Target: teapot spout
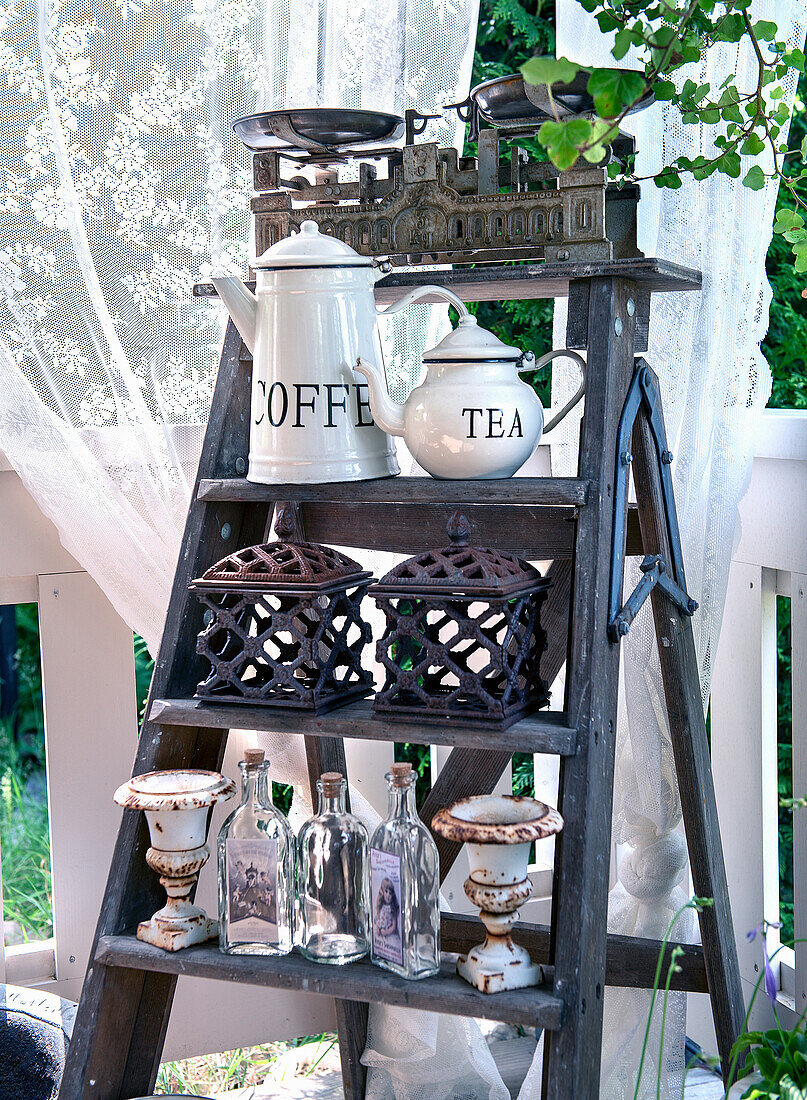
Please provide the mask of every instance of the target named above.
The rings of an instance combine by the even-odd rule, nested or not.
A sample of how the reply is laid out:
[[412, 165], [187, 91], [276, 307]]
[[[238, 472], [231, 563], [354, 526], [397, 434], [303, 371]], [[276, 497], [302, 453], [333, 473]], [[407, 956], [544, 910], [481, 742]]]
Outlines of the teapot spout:
[[374, 421], [381, 429], [391, 435], [403, 437], [405, 425], [403, 406], [391, 399], [387, 391], [386, 382], [378, 368], [366, 362], [359, 356], [354, 369], [365, 377], [368, 382], [370, 406]]
[[215, 277], [211, 280], [228, 311], [232, 320], [250, 352], [254, 354], [257, 323], [257, 299], [239, 278], [232, 276]]

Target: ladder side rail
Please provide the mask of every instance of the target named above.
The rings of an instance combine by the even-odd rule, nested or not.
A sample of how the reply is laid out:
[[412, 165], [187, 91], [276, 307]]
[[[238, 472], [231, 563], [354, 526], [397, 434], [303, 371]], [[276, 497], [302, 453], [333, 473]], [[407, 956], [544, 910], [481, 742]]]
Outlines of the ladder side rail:
[[[702, 703], [692, 621], [656, 585], [651, 594], [660, 662], [695, 895], [714, 898], [713, 907], [704, 909], [699, 916], [702, 941], [718, 1045], [724, 1073], [728, 1073], [730, 1048], [742, 1029], [745, 1015], [737, 952], [719, 826], [708, 739]], [[671, 551], [652, 430], [645, 415], [640, 413], [633, 434], [634, 473], [643, 543], [647, 554], [661, 554], [667, 562]]]
[[[125, 810], [121, 822], [59, 1093], [60, 1100], [87, 1100], [149, 1093], [155, 1080], [175, 987], [176, 977], [104, 967], [93, 962], [99, 936], [121, 932], [165, 902], [157, 877], [144, 862], [149, 840], [143, 815]], [[187, 585], [200, 571], [235, 547], [247, 510], [239, 506], [211, 507], [195, 500], [199, 479], [234, 474], [236, 459], [246, 454], [252, 365], [240, 362], [241, 339], [231, 322], [225, 337], [210, 418], [204, 442], [163, 635], [146, 707], [147, 714], [153, 699], [166, 694], [184, 657], [195, 650], [194, 638], [198, 626], [187, 606]], [[173, 767], [220, 768], [227, 736], [223, 731], [191, 727], [160, 727], [146, 720], [141, 731], [133, 774]], [[222, 536], [225, 523], [230, 525], [229, 539]]]
[[588, 325], [588, 388], [581, 434], [579, 473], [593, 482], [588, 504], [577, 520], [566, 704], [569, 723], [578, 729], [578, 755], [561, 759], [558, 806], [566, 824], [556, 839], [552, 918], [552, 958], [555, 968], [555, 991], [565, 1004], [564, 1026], [545, 1037], [544, 1100], [580, 1100], [598, 1095], [600, 1068], [606, 952], [607, 916], [619, 660], [619, 648], [608, 640], [608, 585], [614, 514], [614, 485], [618, 423], [633, 370], [633, 341], [635, 314], [626, 304], [636, 296], [635, 284], [615, 277], [590, 279]]

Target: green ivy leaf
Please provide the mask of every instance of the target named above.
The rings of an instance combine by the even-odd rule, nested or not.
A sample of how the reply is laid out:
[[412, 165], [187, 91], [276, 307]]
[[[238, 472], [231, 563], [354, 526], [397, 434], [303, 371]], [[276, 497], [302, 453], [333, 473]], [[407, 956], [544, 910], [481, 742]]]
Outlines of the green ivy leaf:
[[556, 59], [549, 56], [542, 57], [534, 57], [520, 66], [520, 71], [526, 83], [535, 85], [561, 83], [566, 84], [571, 82], [580, 70], [578, 66], [564, 58]]
[[785, 53], [782, 59], [784, 64], [802, 73], [805, 71], [805, 56], [801, 49], [795, 49]]
[[632, 44], [632, 32], [627, 28], [622, 28], [617, 32], [612, 50], [612, 54], [616, 60], [620, 60], [626, 55]]
[[762, 168], [758, 165], [753, 165], [746, 174], [742, 181], [745, 186], [753, 190], [759, 190], [765, 187], [766, 178]]
[[654, 94], [656, 101], [672, 101], [677, 94], [675, 85], [672, 81], [664, 80], [658, 80], [653, 86]]
[[763, 151], [765, 147], [764, 143], [760, 137], [756, 134], [750, 134], [743, 144], [740, 150], [741, 154], [746, 155], [757, 155]]
[[579, 155], [579, 148], [589, 142], [592, 130], [592, 124], [586, 119], [573, 118], [561, 122], [545, 121], [538, 133], [538, 139], [547, 150], [553, 164], [563, 172], [573, 166]]
[[617, 116], [624, 107], [630, 106], [637, 101], [646, 89], [646, 82], [641, 73], [633, 71], [619, 71], [604, 69], [594, 69], [588, 81], [588, 91], [593, 98], [596, 111], [601, 118], [612, 118]]
[[762, 41], [771, 41], [775, 40], [778, 30], [776, 23], [764, 20], [759, 20], [751, 26], [757, 38]]

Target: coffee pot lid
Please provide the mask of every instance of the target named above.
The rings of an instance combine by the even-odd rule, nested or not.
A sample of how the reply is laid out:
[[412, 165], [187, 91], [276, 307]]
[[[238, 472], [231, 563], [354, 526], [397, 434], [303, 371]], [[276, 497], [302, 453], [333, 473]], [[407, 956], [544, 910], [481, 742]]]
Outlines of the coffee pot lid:
[[361, 256], [352, 247], [335, 237], [320, 231], [316, 221], [304, 220], [298, 232], [273, 244], [260, 256], [255, 259], [253, 266], [256, 270], [354, 266], [367, 267], [373, 264], [372, 257]]
[[468, 314], [460, 319], [458, 325], [432, 349], [423, 353], [423, 362], [482, 360], [516, 360], [521, 358], [523, 352], [518, 348], [506, 345], [491, 332], [479, 326], [475, 316]]

